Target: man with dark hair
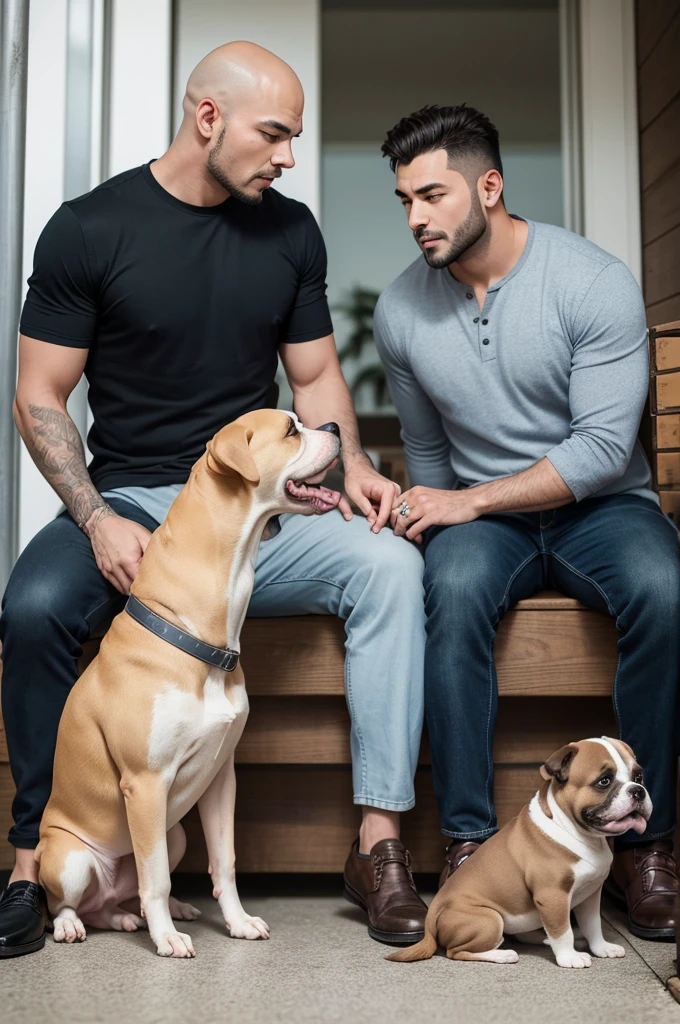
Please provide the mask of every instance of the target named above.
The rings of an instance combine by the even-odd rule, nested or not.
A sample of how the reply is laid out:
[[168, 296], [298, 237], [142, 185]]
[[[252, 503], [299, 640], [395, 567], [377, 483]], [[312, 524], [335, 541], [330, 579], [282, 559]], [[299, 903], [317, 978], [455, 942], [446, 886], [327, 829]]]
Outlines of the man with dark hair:
[[[68, 509], [32, 540], [18, 560], [7, 587], [0, 624], [3, 714], [16, 793], [10, 842], [16, 847], [16, 864], [0, 903], [0, 957], [33, 952], [44, 944], [45, 904], [34, 857], [42, 811], [49, 796], [58, 722], [76, 675], [83, 642], [122, 609], [146, 546], [212, 435], [227, 422], [270, 403], [279, 354], [293, 391], [295, 411], [309, 427], [334, 419], [341, 429], [346, 493], [367, 517], [353, 517], [348, 501], [323, 517], [284, 516], [279, 534], [260, 547], [249, 613], [258, 616], [330, 613], [347, 620], [347, 696], [351, 711], [354, 802], [362, 806], [363, 820], [348, 861], [356, 901], [369, 910], [369, 928], [386, 941], [408, 943], [421, 937], [426, 908], [413, 888], [408, 855], [399, 838], [399, 812], [414, 806], [413, 781], [420, 741], [424, 631], [421, 556], [383, 528], [399, 487], [377, 473], [361, 448], [351, 398], [338, 362], [326, 298], [326, 254], [320, 231], [308, 208], [269, 188], [294, 162], [291, 145], [302, 129], [303, 91], [297, 76], [281, 59], [254, 44], [241, 42], [219, 47], [198, 63], [187, 84], [182, 125], [169, 150], [157, 160], [116, 176], [87, 195], [63, 204], [41, 234], [22, 318], [15, 420], [32, 458]], [[94, 459], [87, 467], [81, 439], [67, 411], [66, 400], [82, 375], [87, 377], [94, 424], [88, 438]], [[220, 647], [225, 637], [201, 638]]]
[[627, 902], [631, 930], [644, 937], [673, 938], [676, 869], [671, 839], [674, 823], [680, 604], [680, 562], [676, 529], [660, 510], [637, 434], [648, 385], [645, 313], [639, 287], [624, 264], [585, 239], [559, 228], [506, 213], [497, 131], [485, 116], [470, 107], [428, 107], [397, 123], [382, 146], [396, 174], [396, 191], [422, 255], [382, 294], [375, 313], [375, 336], [399, 416], [412, 488], [394, 501], [393, 529], [424, 547], [427, 627], [426, 710], [442, 830], [450, 838], [442, 882], [497, 829], [493, 800], [492, 744], [498, 697], [493, 652], [496, 627], [509, 606], [545, 587], [553, 587], [617, 618], [619, 657], [613, 696], [620, 732], [642, 763], [655, 810], [642, 837], [621, 821], [609, 887]]

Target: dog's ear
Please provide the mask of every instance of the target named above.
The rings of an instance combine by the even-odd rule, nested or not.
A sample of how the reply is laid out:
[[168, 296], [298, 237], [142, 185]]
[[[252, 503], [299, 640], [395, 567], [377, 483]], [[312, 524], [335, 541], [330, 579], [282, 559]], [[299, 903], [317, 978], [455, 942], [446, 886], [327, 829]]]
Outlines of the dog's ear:
[[572, 761], [578, 751], [578, 746], [573, 743], [569, 743], [551, 755], [540, 769], [540, 774], [544, 780], [549, 780], [554, 778], [557, 782], [562, 784], [567, 782]]
[[249, 448], [249, 443], [253, 435], [252, 429], [247, 429], [240, 423], [234, 422], [218, 432], [207, 445], [207, 460], [208, 468], [214, 472], [223, 475], [237, 474], [250, 483], [257, 485], [260, 481], [260, 475]]

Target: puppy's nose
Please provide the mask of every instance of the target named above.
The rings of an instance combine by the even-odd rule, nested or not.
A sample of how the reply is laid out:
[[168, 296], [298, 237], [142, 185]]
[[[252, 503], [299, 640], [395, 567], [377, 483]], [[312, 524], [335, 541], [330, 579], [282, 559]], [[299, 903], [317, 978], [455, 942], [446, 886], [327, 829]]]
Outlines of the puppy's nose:
[[320, 431], [326, 431], [331, 433], [340, 439], [340, 430], [338, 425], [334, 422], [330, 422], [315, 428]]
[[635, 785], [630, 788], [630, 794], [632, 798], [636, 801], [641, 803], [645, 801], [646, 795], [646, 791], [643, 787], [638, 785]]

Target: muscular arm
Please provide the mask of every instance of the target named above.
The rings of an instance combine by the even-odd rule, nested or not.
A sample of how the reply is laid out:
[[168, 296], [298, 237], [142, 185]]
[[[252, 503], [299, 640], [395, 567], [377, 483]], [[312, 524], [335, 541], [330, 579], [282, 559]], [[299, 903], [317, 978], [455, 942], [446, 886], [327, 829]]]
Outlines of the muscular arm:
[[92, 482], [86, 467], [84, 447], [79, 433], [67, 411], [67, 399], [82, 376], [87, 356], [87, 349], [56, 346], [21, 335], [19, 351], [19, 374], [13, 410], [14, 419], [20, 434], [40, 472], [57, 493], [80, 528], [86, 529], [92, 521], [107, 513], [108, 507]]
[[67, 410], [67, 400], [82, 375], [87, 357], [87, 349], [50, 344], [22, 335], [20, 339], [18, 383], [13, 408], [15, 423], [37, 467], [62, 500], [72, 517], [90, 539], [98, 566], [103, 575], [122, 593], [128, 593], [151, 534], [138, 524], [117, 516], [98, 492], [87, 471], [83, 442]]
[[[342, 457], [345, 470], [345, 487], [348, 495], [366, 516], [374, 531], [379, 532], [389, 519], [393, 500], [399, 490], [398, 486], [376, 472], [361, 446], [357, 422], [350, 393], [340, 367], [333, 336], [329, 335], [318, 340], [297, 344], [281, 344], [281, 357], [293, 394], [295, 411], [305, 426], [314, 427], [332, 421], [337, 423], [341, 431]], [[346, 520], [353, 514], [344, 498], [340, 508]]]
[[283, 344], [280, 349], [281, 357], [293, 394], [295, 412], [305, 425], [313, 428], [327, 422], [336, 422], [341, 429], [342, 457], [346, 470], [357, 460], [370, 465], [370, 461], [361, 447], [357, 422], [350, 393], [339, 364], [334, 338], [330, 335], [315, 341], [298, 344]]

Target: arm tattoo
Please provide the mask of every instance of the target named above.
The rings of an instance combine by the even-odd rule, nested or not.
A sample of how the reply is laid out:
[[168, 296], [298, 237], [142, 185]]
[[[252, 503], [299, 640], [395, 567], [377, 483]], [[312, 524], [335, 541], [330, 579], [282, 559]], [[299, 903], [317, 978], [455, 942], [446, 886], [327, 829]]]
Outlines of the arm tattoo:
[[96, 521], [113, 512], [95, 488], [87, 470], [82, 440], [71, 418], [65, 413], [53, 408], [29, 404], [29, 409], [33, 422], [24, 439], [31, 455], [38, 468], [62, 500], [73, 518], [82, 530], [96, 509], [103, 509]]

